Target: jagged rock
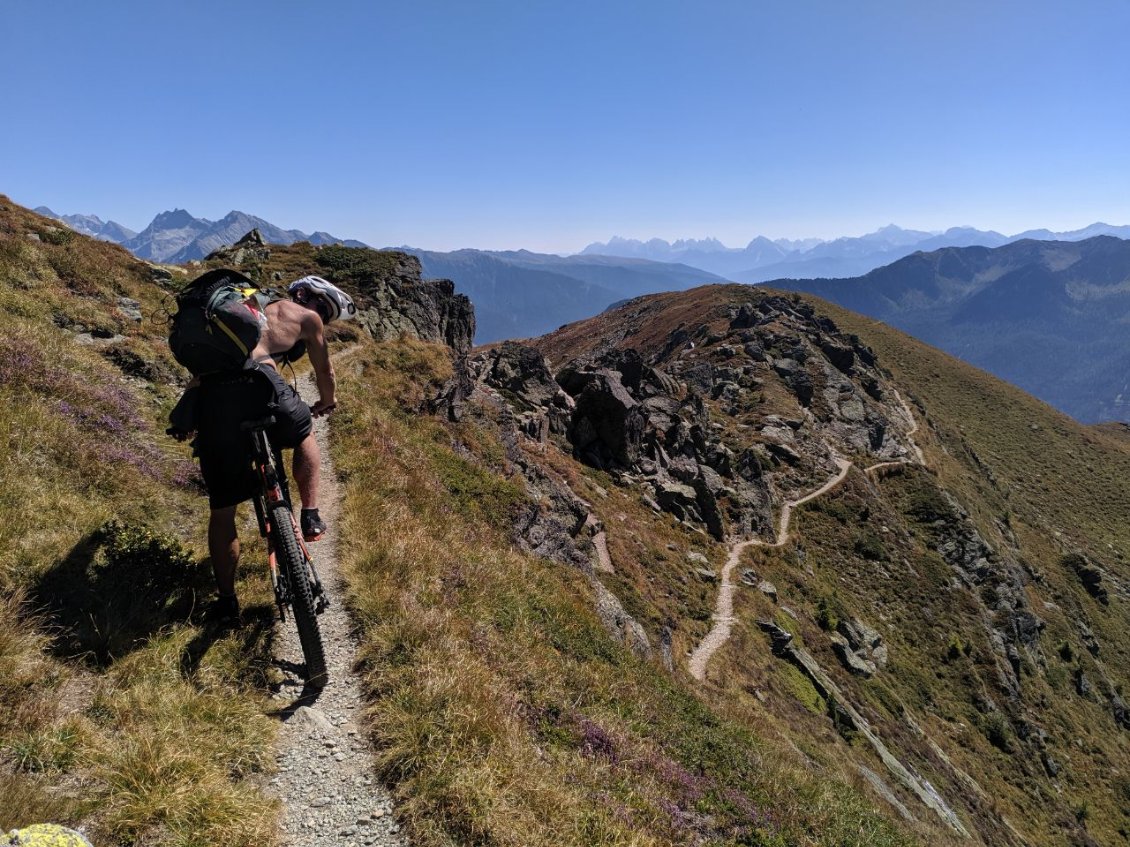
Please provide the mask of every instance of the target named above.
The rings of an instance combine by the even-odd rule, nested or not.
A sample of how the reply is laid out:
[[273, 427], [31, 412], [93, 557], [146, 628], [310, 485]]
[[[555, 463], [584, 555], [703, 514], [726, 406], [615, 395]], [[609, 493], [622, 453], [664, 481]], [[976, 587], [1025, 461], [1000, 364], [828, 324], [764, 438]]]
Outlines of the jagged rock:
[[399, 264], [391, 271], [378, 275], [374, 273], [355, 283], [359, 323], [377, 340], [393, 340], [404, 334], [424, 340], [447, 344], [460, 353], [466, 353], [471, 347], [475, 330], [474, 307], [465, 295], [455, 293], [451, 280], [423, 280], [419, 261], [415, 256], [401, 255]]
[[1043, 751], [1041, 754], [1041, 761], [1048, 775], [1054, 778], [1059, 774], [1061, 767], [1057, 760], [1053, 758], [1049, 752]]
[[436, 395], [429, 403], [429, 411], [434, 414], [444, 410], [449, 420], [456, 422], [461, 420], [466, 402], [474, 390], [474, 380], [469, 368], [469, 364], [466, 356], [460, 356], [455, 359], [452, 377], [444, 384]]
[[553, 377], [542, 353], [535, 348], [507, 340], [502, 345], [488, 353], [485, 365], [484, 380], [493, 387], [509, 393], [523, 402], [532, 406], [547, 407], [555, 405], [565, 409], [567, 396]]
[[1100, 645], [1093, 632], [1083, 621], [1077, 621], [1078, 628], [1085, 647], [1092, 656], [1097, 656], [1100, 651]]
[[820, 344], [820, 349], [832, 365], [838, 370], [846, 374], [851, 374], [855, 361], [855, 353], [851, 346], [837, 342], [824, 337]]
[[655, 485], [656, 499], [662, 510], [670, 512], [681, 520], [701, 520], [698, 510], [697, 494], [694, 488], [687, 485], [666, 481], [657, 481]]
[[847, 669], [854, 674], [868, 677], [873, 676], [877, 669], [876, 665], [872, 662], [859, 656], [851, 647], [845, 637], [836, 632], [830, 635], [834, 652]]
[[870, 650], [880, 645], [882, 638], [878, 631], [855, 618], [839, 620], [837, 631], [846, 638], [852, 650]]
[[255, 227], [235, 242], [235, 246], [264, 246], [266, 243], [259, 229]]
[[770, 636], [773, 654], [782, 655], [793, 639], [793, 635], [773, 622], [768, 620], [758, 620], [758, 626]]
[[641, 502], [655, 512], [662, 512], [661, 506], [651, 497], [645, 494], [641, 496]]
[[1082, 668], [1076, 668], [1074, 675], [1074, 682], [1076, 693], [1081, 696], [1090, 699], [1092, 695], [1092, 686], [1089, 680], [1085, 674]]
[[694, 572], [698, 576], [703, 580], [709, 582], [715, 582], [717, 579], [717, 574], [712, 570], [705, 568], [696, 568]]
[[758, 575], [752, 569], [744, 569], [740, 575], [740, 580], [745, 584], [751, 587], [756, 587], [759, 581]]
[[1073, 570], [1086, 591], [1097, 600], [1105, 605], [1109, 603], [1109, 594], [1103, 583], [1103, 572], [1097, 567], [1082, 553], [1073, 553], [1064, 556], [1061, 560], [1062, 564]]
[[714, 371], [713, 366], [706, 362], [702, 362], [684, 370], [682, 376], [689, 388], [703, 395], [710, 394], [714, 384]]
[[691, 551], [687, 553], [687, 560], [699, 566], [710, 567], [710, 560], [703, 554], [697, 551]]
[[618, 599], [594, 577], [590, 580], [597, 594], [597, 614], [608, 631], [619, 638], [635, 654], [646, 659], [651, 657], [651, 644], [644, 628], [626, 612]]
[[661, 660], [665, 669], [669, 673], [674, 673], [673, 646], [673, 631], [670, 625], [664, 625], [660, 632], [660, 652]]
[[757, 589], [776, 603], [778, 597], [778, 593], [775, 585], [767, 580], [761, 580], [757, 585]]
[[640, 447], [647, 419], [644, 411], [628, 392], [615, 372], [603, 370], [584, 374], [586, 384], [575, 398], [576, 403], [568, 436], [578, 456], [592, 460], [603, 468], [614, 464], [624, 468], [632, 468], [640, 457]]
[[752, 304], [747, 303], [742, 305], [731, 318], [730, 328], [733, 330], [751, 328], [756, 325], [759, 319], [758, 312]]

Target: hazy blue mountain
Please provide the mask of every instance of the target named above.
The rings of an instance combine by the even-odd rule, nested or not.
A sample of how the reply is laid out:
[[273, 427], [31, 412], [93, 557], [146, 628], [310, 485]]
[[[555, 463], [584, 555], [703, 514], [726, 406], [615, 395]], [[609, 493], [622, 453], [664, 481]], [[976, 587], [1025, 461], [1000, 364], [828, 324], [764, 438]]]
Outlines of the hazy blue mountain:
[[425, 278], [448, 278], [455, 283], [457, 291], [468, 296], [475, 306], [477, 344], [509, 338], [523, 338], [541, 335], [562, 325], [600, 312], [609, 304], [620, 298], [618, 294], [601, 286], [553, 271], [519, 266], [483, 252], [474, 250], [461, 250], [448, 253], [398, 248], [419, 257]]
[[812, 293], [892, 325], [1015, 384], [1083, 422], [1130, 419], [1130, 350], [1125, 329], [1130, 320], [1130, 242], [1107, 235], [1078, 241], [1040, 241], [1025, 239], [997, 247], [948, 247], [930, 252], [920, 252], [852, 279], [772, 280], [769, 286]]
[[506, 338], [538, 336], [569, 322], [596, 315], [615, 302], [648, 293], [684, 289], [709, 282], [719, 282], [719, 277], [689, 266], [627, 258], [583, 255], [565, 257], [522, 250], [489, 252], [468, 249], [446, 253], [399, 247], [419, 257], [425, 276], [451, 279], [461, 293], [467, 294], [475, 305], [477, 324], [476, 343], [485, 343]]
[[721, 277], [684, 263], [667, 263], [641, 259], [601, 256], [563, 256], [520, 251], [491, 251], [487, 254], [516, 266], [541, 270], [549, 270], [604, 287], [626, 298], [662, 291], [681, 290], [710, 282], [722, 281]]
[[978, 246], [995, 247], [1026, 238], [1072, 241], [1103, 235], [1130, 238], [1130, 227], [1097, 223], [1078, 230], [1057, 233], [1044, 229], [1009, 236], [993, 231], [984, 231], [971, 227], [953, 227], [941, 233], [904, 229], [892, 224], [861, 236], [839, 238], [828, 241], [816, 239], [798, 240], [755, 238], [744, 248], [730, 248], [715, 239], [665, 241], [661, 239], [643, 241], [614, 237], [609, 242], [589, 244], [580, 255], [615, 255], [682, 263], [707, 270], [736, 281], [759, 282], [780, 278], [833, 278], [857, 276], [919, 251], [929, 251], [951, 246]]
[[59, 220], [72, 229], [82, 234], [101, 240], [120, 243], [136, 235], [134, 231], [114, 221], [102, 221], [98, 216], [77, 214], [69, 215], [59, 215], [47, 207], [41, 206], [33, 210], [39, 214]]
[[168, 261], [179, 251], [209, 230], [212, 225], [210, 221], [194, 217], [183, 208], [159, 213], [142, 232], [121, 244], [139, 258], [160, 262]]
[[679, 239], [672, 243], [656, 238], [645, 242], [633, 239], [614, 237], [606, 243], [594, 243], [587, 246], [577, 255], [592, 256], [598, 255], [649, 260], [668, 263], [679, 263], [703, 269], [728, 278], [734, 273], [747, 268], [779, 261], [797, 250], [796, 244], [815, 245], [808, 242], [775, 242], [760, 236], [755, 238], [744, 248], [729, 248], [716, 239]]

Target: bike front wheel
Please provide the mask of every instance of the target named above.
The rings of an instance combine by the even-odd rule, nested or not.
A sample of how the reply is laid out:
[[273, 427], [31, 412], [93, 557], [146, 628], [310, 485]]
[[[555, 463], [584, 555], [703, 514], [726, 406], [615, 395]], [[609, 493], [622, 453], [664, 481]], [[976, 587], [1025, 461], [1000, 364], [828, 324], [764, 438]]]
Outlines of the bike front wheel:
[[284, 501], [270, 506], [270, 521], [275, 540], [275, 548], [280, 577], [289, 587], [292, 614], [296, 625], [303, 654], [306, 661], [306, 681], [309, 685], [320, 688], [328, 682], [328, 676], [323, 645], [316, 615], [314, 596], [310, 571], [297, 538], [293, 513]]

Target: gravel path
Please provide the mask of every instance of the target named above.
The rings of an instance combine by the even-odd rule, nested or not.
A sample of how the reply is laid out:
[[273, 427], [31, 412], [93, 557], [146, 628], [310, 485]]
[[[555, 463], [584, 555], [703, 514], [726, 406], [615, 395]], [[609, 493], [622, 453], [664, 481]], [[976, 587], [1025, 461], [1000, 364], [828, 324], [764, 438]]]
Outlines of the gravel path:
[[732, 581], [732, 573], [745, 549], [751, 546], [782, 547], [789, 538], [788, 529], [793, 509], [829, 491], [845, 478], [852, 465], [850, 461], [838, 456], [834, 459], [839, 470], [837, 474], [818, 489], [800, 498], [784, 503], [779, 520], [777, 539], [771, 543], [756, 539], [735, 542], [730, 546], [728, 558], [723, 568], [712, 629], [691, 654], [688, 667], [692, 677], [701, 682], [704, 678], [706, 666], [712, 656], [729, 639], [735, 618], [733, 614], [733, 595], [736, 587]]
[[[276, 629], [275, 662], [285, 677], [274, 694], [281, 722], [276, 755], [278, 772], [269, 785], [283, 803], [279, 842], [289, 845], [333, 845], [337, 847], [404, 847], [408, 843], [396, 824], [391, 797], [375, 777], [372, 757], [361, 720], [364, 705], [358, 680], [352, 672], [357, 643], [343, 600], [345, 588], [337, 567], [340, 492], [327, 444], [327, 418], [315, 421], [315, 434], [321, 447], [320, 511], [330, 530], [310, 549], [332, 604], [319, 618], [331, 682], [320, 692], [303, 688], [301, 647], [291, 619]], [[307, 400], [317, 398], [312, 378], [300, 379], [300, 387]]]

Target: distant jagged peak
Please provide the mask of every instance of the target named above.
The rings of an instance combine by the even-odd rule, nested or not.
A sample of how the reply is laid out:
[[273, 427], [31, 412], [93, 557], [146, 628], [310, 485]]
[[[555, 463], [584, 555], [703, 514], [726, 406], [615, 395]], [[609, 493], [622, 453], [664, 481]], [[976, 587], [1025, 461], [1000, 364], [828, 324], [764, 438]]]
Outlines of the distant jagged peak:
[[147, 229], [151, 230], [160, 229], [175, 229], [189, 227], [195, 225], [202, 227], [210, 226], [213, 222], [203, 218], [196, 218], [185, 209], [175, 208], [175, 209], [158, 213], [154, 218]]

